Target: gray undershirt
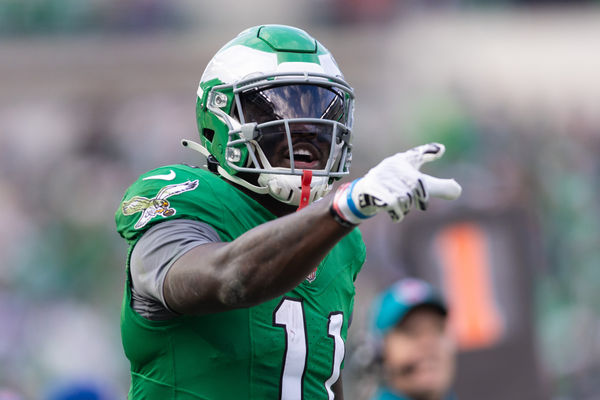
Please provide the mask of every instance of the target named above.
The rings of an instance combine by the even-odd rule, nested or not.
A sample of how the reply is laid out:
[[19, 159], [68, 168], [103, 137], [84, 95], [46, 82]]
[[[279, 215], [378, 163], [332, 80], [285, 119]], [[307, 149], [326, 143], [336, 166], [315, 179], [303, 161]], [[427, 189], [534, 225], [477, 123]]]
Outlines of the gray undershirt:
[[182, 219], [176, 219], [159, 223], [148, 230], [136, 244], [132, 252], [130, 262], [130, 272], [132, 280], [132, 286], [131, 290], [132, 296], [131, 306], [140, 315], [151, 320], [166, 320], [179, 315], [168, 308], [164, 298], [163, 287], [166, 274], [176, 260], [191, 249], [199, 245], [221, 241], [216, 231], [210, 225], [198, 221]]

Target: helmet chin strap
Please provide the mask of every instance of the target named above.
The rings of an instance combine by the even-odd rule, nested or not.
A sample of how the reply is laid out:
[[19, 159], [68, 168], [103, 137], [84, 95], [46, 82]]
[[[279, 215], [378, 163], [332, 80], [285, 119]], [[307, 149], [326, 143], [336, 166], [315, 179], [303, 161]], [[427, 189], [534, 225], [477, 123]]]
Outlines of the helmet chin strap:
[[299, 206], [297, 212], [309, 204], [311, 191], [311, 186], [310, 186], [312, 179], [312, 170], [303, 170], [301, 182], [301, 194]]

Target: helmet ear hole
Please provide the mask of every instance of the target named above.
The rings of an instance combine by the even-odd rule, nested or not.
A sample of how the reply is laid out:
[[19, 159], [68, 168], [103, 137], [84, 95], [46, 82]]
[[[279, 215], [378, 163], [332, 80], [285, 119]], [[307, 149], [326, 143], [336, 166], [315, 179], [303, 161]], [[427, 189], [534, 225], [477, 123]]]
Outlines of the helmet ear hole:
[[213, 138], [215, 133], [214, 130], [206, 128], [204, 128], [202, 132], [203, 136], [210, 142], [212, 143]]

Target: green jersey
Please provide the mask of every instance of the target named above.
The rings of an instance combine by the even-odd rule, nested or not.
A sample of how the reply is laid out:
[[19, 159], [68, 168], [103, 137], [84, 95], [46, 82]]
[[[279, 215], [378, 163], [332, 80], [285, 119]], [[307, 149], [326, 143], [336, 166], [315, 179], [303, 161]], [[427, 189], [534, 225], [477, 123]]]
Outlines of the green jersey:
[[[131, 308], [131, 279], [129, 273], [122, 306], [121, 327], [124, 350], [131, 364], [131, 378], [130, 399], [324, 399], [333, 398], [331, 387], [338, 379], [344, 356], [344, 346], [355, 293], [354, 282], [365, 258], [365, 248], [359, 231], [355, 229], [337, 244], [308, 278], [286, 294], [256, 306], [200, 316], [180, 316], [164, 321], [153, 321], [143, 318]], [[204, 170], [182, 165], [174, 165], [160, 168], [143, 175], [128, 189], [116, 214], [117, 231], [129, 242], [131, 251], [144, 232], [156, 223], [175, 218], [193, 219], [211, 225], [225, 242], [232, 241], [245, 232], [276, 217], [254, 200], [222, 179]]]

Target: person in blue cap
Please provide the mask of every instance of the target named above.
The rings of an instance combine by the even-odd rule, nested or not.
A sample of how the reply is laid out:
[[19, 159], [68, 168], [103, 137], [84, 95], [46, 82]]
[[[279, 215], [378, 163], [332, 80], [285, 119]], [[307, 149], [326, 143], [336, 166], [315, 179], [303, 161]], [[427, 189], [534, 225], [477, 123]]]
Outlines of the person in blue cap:
[[451, 389], [455, 374], [456, 347], [453, 339], [449, 332], [447, 322], [448, 308], [443, 298], [431, 285], [419, 279], [407, 278], [395, 283], [376, 298], [373, 304], [373, 332], [375, 336], [381, 365], [381, 383], [372, 400], [457, 400]]

